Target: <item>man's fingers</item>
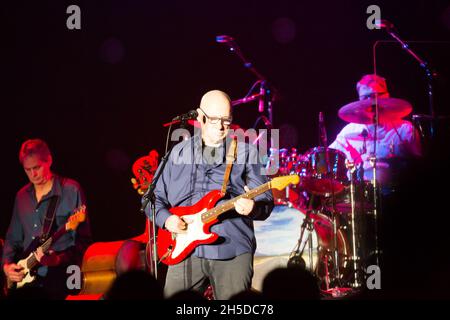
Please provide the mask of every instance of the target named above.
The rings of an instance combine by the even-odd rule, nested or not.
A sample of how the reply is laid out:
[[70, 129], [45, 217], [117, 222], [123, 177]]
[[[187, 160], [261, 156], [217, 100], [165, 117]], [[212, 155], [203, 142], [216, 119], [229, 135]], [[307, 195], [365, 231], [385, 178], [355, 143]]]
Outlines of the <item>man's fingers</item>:
[[16, 265], [16, 264], [12, 266], [12, 270], [18, 272], [24, 269], [23, 266], [19, 265]]
[[9, 279], [16, 282], [20, 281], [24, 278], [24, 274], [23, 271], [18, 272], [12, 271], [7, 274], [7, 275]]
[[17, 282], [21, 281], [24, 277], [24, 275], [14, 275], [10, 277], [11, 280]]
[[194, 220], [191, 218], [186, 217], [182, 217], [181, 220], [188, 224], [192, 223]]
[[42, 258], [43, 254], [38, 252], [39, 251], [36, 251], [33, 253], [38, 262], [40, 262], [41, 258]]

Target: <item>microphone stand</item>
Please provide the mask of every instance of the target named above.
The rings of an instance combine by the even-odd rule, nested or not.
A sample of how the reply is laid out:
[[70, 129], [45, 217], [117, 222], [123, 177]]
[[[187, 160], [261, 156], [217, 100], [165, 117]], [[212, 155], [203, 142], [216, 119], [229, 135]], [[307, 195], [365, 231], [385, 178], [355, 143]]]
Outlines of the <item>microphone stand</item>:
[[238, 57], [243, 63], [244, 67], [246, 68], [256, 76], [259, 80], [264, 81], [266, 80], [264, 76], [259, 73], [254, 67], [252, 63], [245, 57], [240, 48], [234, 40], [230, 40], [225, 42], [229, 47], [230, 51], [235, 53]]
[[437, 74], [437, 73], [429, 68], [429, 63], [420, 57], [414, 52], [410, 48], [408, 44], [399, 37], [399, 35], [392, 30], [392, 27], [387, 27], [386, 30], [389, 34], [392, 37], [398, 42], [399, 42], [402, 48], [409, 54], [419, 63], [421, 68], [424, 70], [427, 80], [428, 99], [430, 116], [431, 116], [431, 123], [430, 125], [431, 137], [435, 136], [434, 135], [434, 122], [433, 124], [435, 118], [434, 99], [433, 81]]
[[[154, 277], [158, 280], [158, 267], [157, 246], [155, 233], [156, 227], [156, 197], [154, 192], [157, 183], [168, 161], [170, 155], [175, 145], [174, 142], [166, 153], [161, 159], [161, 161], [157, 171], [154, 176], [150, 185], [146, 192], [142, 198], [142, 205], [140, 210], [143, 214], [150, 201], [151, 203], [151, 212], [152, 230], [150, 230], [150, 223], [149, 226], [149, 240], [148, 244], [151, 249], [151, 266], [150, 270]], [[188, 117], [183, 117], [179, 120], [181, 128], [185, 128]], [[170, 136], [170, 128], [168, 134]]]
[[[266, 94], [270, 94], [272, 90], [275, 97], [279, 96], [278, 95], [278, 90], [275, 88], [267, 84], [267, 79], [254, 67], [252, 62], [251, 62], [245, 57], [240, 48], [237, 44], [233, 38], [226, 36], [221, 36], [228, 39], [225, 41], [220, 41], [226, 44], [229, 48], [230, 51], [235, 53], [242, 62], [244, 67], [249, 70], [253, 74], [254, 74], [260, 83], [262, 89], [260, 94], [254, 96], [255, 98], [258, 97], [262, 100]], [[272, 102], [269, 98], [267, 102], [268, 108], [268, 116], [271, 124], [273, 124], [273, 111]], [[241, 102], [237, 101], [232, 104], [233, 106]], [[247, 102], [255, 99], [245, 101], [244, 98], [242, 104]], [[260, 113], [263, 113], [260, 109]]]

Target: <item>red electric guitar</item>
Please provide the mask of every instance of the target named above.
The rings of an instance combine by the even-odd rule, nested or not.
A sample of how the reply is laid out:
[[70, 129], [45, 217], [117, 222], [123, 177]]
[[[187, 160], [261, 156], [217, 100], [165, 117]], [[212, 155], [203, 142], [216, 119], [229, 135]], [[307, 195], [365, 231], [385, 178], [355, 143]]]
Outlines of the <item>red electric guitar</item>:
[[225, 202], [216, 207], [215, 205], [224, 195], [218, 190], [214, 190], [210, 192], [194, 205], [187, 207], [175, 207], [168, 210], [172, 213], [182, 218], [187, 218], [193, 222], [188, 224], [187, 233], [182, 233], [176, 234], [160, 228], [158, 232], [157, 241], [157, 250], [160, 261], [168, 265], [173, 265], [182, 261], [199, 245], [212, 243], [218, 239], [218, 235], [214, 233], [209, 232], [210, 227], [217, 222], [220, 215], [234, 208], [234, 204], [238, 199], [243, 198], [251, 199], [271, 189], [275, 189], [282, 190], [290, 184], [298, 184], [300, 180], [298, 175], [285, 176], [277, 177], [268, 182], [241, 195]]

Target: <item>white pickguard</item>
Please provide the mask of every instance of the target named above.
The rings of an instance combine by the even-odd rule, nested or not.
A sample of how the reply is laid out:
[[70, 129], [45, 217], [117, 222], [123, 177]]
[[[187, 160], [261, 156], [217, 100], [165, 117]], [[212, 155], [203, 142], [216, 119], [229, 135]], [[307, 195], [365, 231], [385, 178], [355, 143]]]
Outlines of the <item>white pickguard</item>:
[[32, 276], [30, 271], [27, 267], [27, 260], [30, 259], [33, 254], [32, 252], [26, 259], [23, 259], [21, 260], [16, 264], [23, 267], [23, 271], [25, 275], [25, 276], [21, 281], [16, 283], [17, 288], [20, 288], [26, 284], [31, 282], [34, 281], [35, 277], [36, 276]]
[[193, 221], [187, 225], [187, 233], [178, 233], [176, 236], [176, 244], [171, 255], [174, 260], [177, 257], [193, 242], [197, 240], [205, 240], [212, 237], [214, 234], [206, 234], [203, 230], [204, 224], [201, 220], [201, 215], [208, 210], [206, 208], [201, 211], [195, 214], [191, 215], [186, 215], [179, 217], [185, 219], [185, 221]]

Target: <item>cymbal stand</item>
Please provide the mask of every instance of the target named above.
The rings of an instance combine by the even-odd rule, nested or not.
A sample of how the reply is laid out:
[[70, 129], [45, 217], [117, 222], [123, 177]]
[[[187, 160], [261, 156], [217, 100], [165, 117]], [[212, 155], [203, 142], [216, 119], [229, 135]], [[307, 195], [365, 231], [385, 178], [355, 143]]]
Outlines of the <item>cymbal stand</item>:
[[358, 288], [362, 285], [359, 281], [359, 265], [360, 258], [357, 253], [356, 231], [355, 214], [355, 190], [354, 177], [354, 173], [356, 169], [355, 165], [353, 161], [347, 161], [346, 166], [350, 173], [350, 191], [351, 213], [351, 222], [352, 244], [352, 257], [354, 273], [354, 277], [352, 285], [354, 288]]
[[[335, 275], [335, 286], [340, 288], [340, 281], [341, 277], [340, 270], [340, 263], [338, 245], [338, 239], [337, 220], [337, 216], [335, 203], [336, 203], [334, 187], [334, 179], [332, 176], [330, 182], [332, 202], [333, 234], [333, 251], [334, 255]], [[330, 165], [329, 155], [327, 151], [325, 153], [327, 168], [327, 172], [332, 172], [332, 169]]]
[[[338, 245], [337, 216], [335, 206], [335, 201], [334, 178], [335, 177], [331, 176], [330, 181], [332, 204], [333, 230], [333, 242], [335, 270], [335, 276], [336, 278], [335, 283], [339, 288], [341, 279], [340, 270], [340, 263]], [[325, 149], [325, 159], [327, 168], [327, 172], [333, 172], [329, 156], [326, 130], [325, 126], [323, 113], [319, 111], [319, 138], [320, 142]]]
[[378, 188], [377, 175], [377, 158], [376, 154], [377, 150], [377, 136], [379, 123], [378, 94], [376, 94], [375, 97], [373, 107], [375, 111], [374, 122], [374, 141], [373, 152], [369, 159], [370, 162], [373, 168], [373, 177], [372, 181], [373, 189], [373, 210], [374, 222], [375, 250], [375, 254], [376, 264], [379, 265], [379, 257], [378, 234], [378, 196], [377, 192]]

